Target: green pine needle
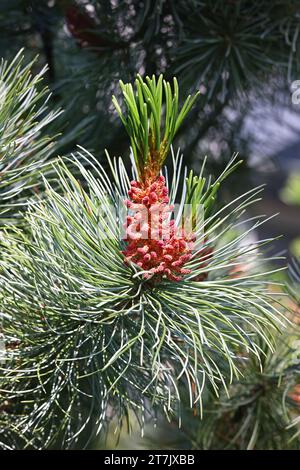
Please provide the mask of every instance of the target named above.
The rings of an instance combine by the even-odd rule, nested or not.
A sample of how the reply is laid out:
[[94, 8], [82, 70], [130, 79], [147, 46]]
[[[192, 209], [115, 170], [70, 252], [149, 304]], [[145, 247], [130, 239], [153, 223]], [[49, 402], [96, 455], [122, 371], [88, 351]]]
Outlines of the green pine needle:
[[[18, 432], [30, 440], [28, 446], [45, 447], [53, 446], [72, 447], [81, 442], [83, 430], [88, 430], [91, 438], [106, 426], [108, 406], [121, 417], [130, 408], [144, 415], [150, 405], [163, 410], [168, 417], [176, 416], [184, 396], [188, 395], [189, 405], [203, 414], [202, 395], [206, 385], [210, 385], [217, 395], [242, 373], [241, 354], [253, 355], [261, 363], [265, 353], [261, 345], [272, 350], [274, 333], [282, 324], [281, 315], [268, 287], [268, 274], [257, 268], [264, 262], [259, 250], [263, 242], [251, 246], [241, 243], [257, 225], [241, 230], [241, 220], [245, 207], [256, 200], [257, 189], [212, 212], [205, 221], [208, 239], [205, 243], [214, 250], [205, 267], [192, 260], [188, 263], [193, 272], [180, 282], [164, 281], [153, 288], [144, 280], [138, 267], [126, 265], [121, 254], [119, 198], [125, 198], [129, 183], [123, 164], [110, 161], [114, 176], [113, 185], [102, 167], [83, 149], [74, 159], [83, 184], [79, 184], [64, 163], [54, 164], [60, 187], [56, 192], [45, 179], [47, 198], [31, 208], [27, 216], [31, 237], [17, 230], [14, 236], [6, 236], [0, 277], [1, 309], [3, 313], [3, 333], [7, 344], [5, 362], [1, 368], [2, 395], [17, 406], [18, 400], [27, 403], [27, 415], [18, 422]], [[175, 199], [180, 175], [180, 158], [173, 155], [174, 177], [169, 181], [170, 193]], [[232, 268], [252, 262], [257, 258], [258, 266], [239, 276], [231, 276]], [[206, 280], [196, 282], [193, 277], [205, 272], [209, 275]], [[202, 192], [203, 203], [210, 198], [212, 187]], [[18, 347], [11, 350], [8, 346], [17, 340]], [[86, 169], [86, 160], [93, 169], [93, 173]]]
[[[136, 90], [136, 94], [131, 84], [125, 84], [120, 80], [120, 86], [123, 94], [126, 111], [125, 116], [115, 96], [113, 96], [113, 103], [130, 138], [133, 153], [138, 171], [139, 177], [142, 179], [147, 167], [153, 162], [157, 165], [158, 169], [163, 165], [169, 151], [172, 142], [179, 128], [199, 95], [198, 91], [193, 98], [189, 95], [178, 114], [179, 101], [178, 84], [176, 78], [173, 79], [173, 92], [172, 92], [170, 83], [164, 80], [161, 74], [156, 82], [155, 75], [152, 78], [146, 77], [145, 82], [139, 74], [135, 82]], [[162, 124], [163, 114], [165, 114], [164, 121], [164, 125]]]
[[2, 59], [0, 66], [0, 225], [15, 223], [18, 219], [16, 209], [23, 207], [26, 203], [25, 191], [31, 189], [37, 185], [37, 174], [43, 168], [53, 149], [54, 141], [47, 136], [43, 134], [43, 130], [61, 113], [57, 111], [47, 111], [47, 102], [49, 97], [47, 88], [40, 88], [42, 78], [46, 68], [33, 77], [30, 72], [35, 60], [24, 66], [22, 49], [10, 64]]

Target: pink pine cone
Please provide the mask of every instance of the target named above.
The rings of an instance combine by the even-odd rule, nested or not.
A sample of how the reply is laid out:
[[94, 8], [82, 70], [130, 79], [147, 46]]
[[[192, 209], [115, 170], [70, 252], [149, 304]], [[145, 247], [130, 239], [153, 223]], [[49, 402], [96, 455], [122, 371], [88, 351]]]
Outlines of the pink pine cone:
[[165, 177], [159, 176], [148, 184], [142, 184], [137, 181], [132, 181], [130, 190], [128, 192], [129, 200], [125, 201], [128, 208], [134, 210], [134, 216], [127, 216], [126, 227], [126, 239], [128, 243], [123, 253], [127, 262], [132, 262], [139, 266], [142, 270], [147, 271], [144, 275], [145, 279], [155, 276], [156, 279], [160, 279], [164, 276], [173, 281], [178, 281], [182, 279], [183, 275], [190, 273], [190, 270], [184, 268], [184, 264], [191, 259], [193, 246], [194, 234], [186, 235], [182, 229], [178, 229], [174, 224], [174, 220], [170, 220], [171, 213], [173, 208], [169, 203], [168, 189], [165, 184]]

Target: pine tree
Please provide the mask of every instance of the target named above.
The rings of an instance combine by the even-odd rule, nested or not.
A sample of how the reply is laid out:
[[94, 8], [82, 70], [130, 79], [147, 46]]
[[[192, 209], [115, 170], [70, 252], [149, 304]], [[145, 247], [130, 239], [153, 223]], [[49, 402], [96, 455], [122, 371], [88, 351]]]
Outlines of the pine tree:
[[[247, 357], [263, 367], [265, 354], [274, 349], [274, 335], [284, 327], [285, 320], [270, 288], [272, 270], [264, 272], [262, 268], [268, 258], [262, 254], [266, 240], [253, 244], [242, 244], [243, 240], [264, 221], [252, 220], [249, 228], [244, 228], [243, 219], [246, 208], [257, 200], [262, 188], [255, 188], [228, 203], [215, 203], [221, 183], [238, 165], [235, 156], [218, 178], [206, 178], [204, 164], [199, 175], [192, 173], [182, 175], [180, 153], [173, 154], [173, 174], [169, 176], [163, 166], [175, 135], [197, 97], [188, 97], [180, 109], [178, 105], [178, 87], [176, 79], [172, 85], [162, 77], [143, 80], [138, 76], [135, 85], [121, 83], [125, 106], [112, 99], [130, 138], [132, 151], [132, 182], [121, 160], [108, 158], [114, 181], [109, 180], [105, 169], [83, 148], [72, 157], [79, 181], [68, 167], [69, 157], [52, 164], [57, 176], [56, 189], [44, 178], [45, 194], [29, 208], [25, 217], [27, 229], [4, 234], [0, 277], [3, 344], [1, 385], [3, 409], [3, 446], [23, 445], [36, 448], [87, 446], [105, 427], [111, 415], [124, 419], [134, 411], [142, 426], [150, 409], [163, 411], [167, 418], [180, 420], [187, 396], [189, 406], [200, 419], [205, 414], [203, 395], [209, 389], [218, 397], [222, 390], [228, 391], [233, 380], [239, 380]], [[245, 272], [242, 266], [257, 258], [257, 265]], [[177, 196], [180, 202], [176, 219], [171, 216]], [[12, 438], [13, 431], [22, 437], [21, 445]], [[184, 210], [186, 203], [191, 209], [187, 216]], [[141, 204], [148, 214], [145, 220]], [[197, 212], [199, 204], [202, 210], [199, 218]], [[120, 236], [125, 223], [125, 237]], [[124, 207], [130, 211], [125, 218]]]
[[[275, 98], [290, 104], [290, 82], [299, 77], [299, 2], [295, 0], [181, 0], [176, 1], [28, 0], [2, 0], [0, 11], [0, 55], [5, 58], [0, 67], [0, 407], [0, 448], [84, 448], [97, 445], [113, 427], [147, 435], [140, 445], [166, 448], [166, 441], [150, 443], [147, 430], [165, 418], [191, 448], [204, 449], [299, 449], [299, 268], [296, 259], [289, 264], [290, 282], [277, 268], [268, 250], [274, 243], [270, 239], [253, 242], [252, 236], [268, 220], [251, 216], [251, 208], [259, 204], [262, 188], [248, 183], [252, 173], [247, 164], [249, 145], [242, 132], [245, 116], [258, 97], [267, 103]], [[155, 230], [169, 238], [170, 243], [139, 239], [139, 202], [143, 204], [148, 217], [157, 205], [157, 221], [142, 227], [143, 233]], [[190, 206], [189, 232], [183, 231], [184, 203]], [[245, 194], [236, 193], [242, 179], [247, 188]], [[237, 149], [245, 161], [242, 165], [238, 157], [229, 158]], [[175, 217], [171, 205], [178, 204]]]

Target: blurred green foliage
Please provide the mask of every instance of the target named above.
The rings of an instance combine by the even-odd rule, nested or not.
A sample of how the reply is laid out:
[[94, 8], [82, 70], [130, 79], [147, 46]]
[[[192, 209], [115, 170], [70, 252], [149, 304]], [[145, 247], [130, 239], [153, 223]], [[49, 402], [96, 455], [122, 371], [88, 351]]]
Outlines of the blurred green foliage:
[[296, 172], [295, 173], [291, 173], [284, 187], [281, 191], [281, 198], [286, 204], [290, 204], [299, 205], [300, 207], [300, 173]]
[[[290, 174], [286, 183], [280, 193], [281, 198], [286, 204], [291, 205], [295, 205], [300, 206], [300, 173], [296, 172]], [[300, 257], [300, 236], [292, 241], [290, 248], [291, 253], [293, 256]]]
[[128, 151], [125, 132], [121, 128], [111, 103], [111, 95], [115, 92], [118, 80], [132, 81], [138, 71], [142, 75], [163, 74], [169, 80], [176, 73], [183, 95], [200, 88], [201, 96], [177, 138], [177, 144], [186, 147], [185, 160], [194, 166], [200, 165], [199, 155], [207, 154], [220, 160], [228, 159], [236, 148], [247, 156], [249, 144], [242, 131], [245, 116], [259, 95], [270, 101], [283, 90], [288, 90], [291, 80], [298, 77], [300, 40], [299, 29], [300, 6], [298, 0], [216, 0], [142, 0], [113, 0], [2, 0], [0, 11], [0, 56], [13, 57], [22, 45], [29, 61], [39, 52], [40, 62], [49, 64], [48, 81], [53, 93], [52, 103], [64, 107], [65, 113], [57, 125], [66, 134], [81, 126], [85, 130], [66, 142], [64, 150], [69, 152], [77, 142], [87, 147], [103, 160], [103, 148], [108, 147], [113, 155]]

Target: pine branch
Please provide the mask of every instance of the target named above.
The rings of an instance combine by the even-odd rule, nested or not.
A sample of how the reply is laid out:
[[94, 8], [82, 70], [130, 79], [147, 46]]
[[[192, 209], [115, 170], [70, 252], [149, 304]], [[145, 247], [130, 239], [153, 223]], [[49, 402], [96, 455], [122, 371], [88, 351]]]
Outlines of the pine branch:
[[[176, 78], [173, 79], [173, 93], [170, 83], [165, 81], [161, 75], [156, 83], [155, 75], [151, 79], [147, 76], [145, 81], [138, 75], [136, 82], [136, 91], [135, 95], [131, 84], [124, 84], [121, 80], [120, 84], [123, 94], [127, 110], [127, 116], [123, 115], [121, 108], [115, 96], [113, 96], [113, 102], [124, 126], [130, 138], [133, 153], [140, 178], [144, 178], [145, 169], [149, 167], [157, 174], [159, 170], [166, 158], [172, 142], [178, 130], [195, 101], [199, 93], [196, 93], [194, 97], [188, 96], [179, 113], [178, 106], [178, 86]], [[162, 134], [162, 122], [163, 106], [165, 106], [165, 112], [164, 125]]]
[[[272, 450], [300, 449], [299, 433], [297, 430], [300, 400], [299, 395], [299, 330], [295, 326], [282, 336], [277, 338], [277, 346], [273, 353], [265, 351], [266, 355], [263, 362], [263, 371], [258, 362], [248, 357], [242, 358], [244, 371], [243, 376], [239, 381], [235, 380], [229, 388], [230, 398], [222, 394], [218, 401], [211, 395], [206, 404], [206, 411], [203, 422], [199, 423], [194, 422], [194, 426], [187, 427], [187, 433], [195, 448], [201, 449]], [[187, 423], [191, 423], [191, 418], [186, 416]]]
[[[56, 188], [44, 177], [45, 196], [30, 206], [26, 216], [28, 232], [3, 233], [3, 257], [0, 263], [0, 308], [5, 349], [2, 353], [1, 374], [1, 400], [10, 404], [16, 429], [25, 440], [24, 447], [48, 448], [54, 446], [64, 448], [88, 445], [91, 439], [104, 429], [111, 416], [124, 417], [132, 410], [144, 421], [150, 406], [163, 411], [169, 419], [179, 415], [185, 396], [196, 414], [203, 415], [203, 393], [209, 386], [217, 396], [234, 381], [240, 378], [243, 371], [239, 354], [248, 355], [263, 365], [265, 352], [274, 348], [274, 336], [285, 324], [278, 305], [268, 287], [274, 270], [262, 270], [266, 259], [262, 248], [271, 240], [263, 240], [254, 244], [245, 242], [249, 234], [262, 224], [264, 220], [249, 219], [246, 229], [243, 221], [246, 208], [258, 201], [262, 188], [255, 188], [227, 203], [215, 205], [220, 184], [238, 165], [235, 156], [217, 179], [206, 178], [204, 164], [199, 175], [182, 171], [182, 158], [172, 153], [173, 175], [160, 168], [177, 129], [193, 101], [190, 97], [179, 113], [177, 81], [173, 98], [169, 85], [165, 83], [166, 112], [165, 129], [161, 135], [163, 77], [149, 80], [147, 86], [138, 78], [138, 92], [135, 96], [130, 85], [123, 86], [129, 116], [120, 115], [140, 153], [133, 160], [132, 174], [136, 177], [142, 169], [146, 173], [153, 163], [158, 170], [149, 181], [130, 181], [122, 160], [109, 160], [113, 178], [109, 178], [105, 169], [83, 148], [71, 158], [78, 181], [69, 168], [71, 161], [67, 159], [51, 164], [57, 176]], [[141, 199], [150, 212], [157, 202], [169, 212], [178, 194], [181, 202], [176, 218], [164, 220], [172, 229], [172, 238], [142, 240], [138, 237], [129, 240], [121, 236], [125, 219], [125, 198], [130, 211], [134, 201]], [[194, 220], [191, 235], [182, 230], [185, 202], [192, 204], [192, 218], [199, 204], [203, 207], [204, 217]], [[252, 266], [248, 273], [243, 268], [244, 264]], [[148, 158], [147, 144], [151, 150]]]
[[[11, 353], [7, 348], [6, 368], [2, 369], [2, 386], [6, 399], [19, 396], [33, 405], [29, 415], [18, 427], [21, 433], [36, 435], [34, 445], [44, 447], [56, 444], [65, 447], [76, 445], [83, 429], [90, 425], [95, 435], [105, 424], [108, 404], [121, 417], [128, 406], [140, 414], [146, 412], [148, 400], [170, 416], [177, 413], [183, 386], [189, 396], [190, 406], [195, 407], [202, 413], [202, 391], [207, 380], [216, 393], [236, 376], [240, 377], [239, 364], [235, 357], [238, 350], [246, 350], [260, 359], [261, 347], [253, 332], [272, 349], [272, 331], [278, 323], [278, 313], [259, 273], [231, 277], [232, 269], [249, 257], [257, 256], [257, 246], [241, 249], [239, 243], [246, 233], [234, 234], [230, 240], [223, 237], [238, 224], [245, 207], [257, 198], [255, 190], [207, 219], [209, 243], [214, 252], [203, 267], [191, 262], [192, 273], [179, 283], [165, 280], [155, 287], [144, 281], [137, 267], [125, 265], [120, 250], [119, 223], [115, 216], [117, 194], [126, 193], [124, 166], [116, 167], [115, 190], [104, 172], [84, 151], [77, 155], [83, 161], [88, 158], [95, 169], [97, 177], [88, 172], [81, 163], [76, 162], [89, 191], [85, 192], [63, 164], [56, 168], [61, 187], [58, 193], [47, 184], [47, 200], [32, 208], [27, 217], [33, 239], [25, 237], [20, 233], [6, 239], [5, 260], [1, 264], [0, 286], [2, 295], [1, 308], [7, 315], [3, 320], [3, 331], [8, 345], [17, 338], [19, 347]], [[191, 278], [204, 272], [208, 273], [207, 280], [195, 282]], [[229, 366], [226, 372], [219, 366], [224, 362]], [[204, 201], [208, 200], [211, 193], [208, 187]], [[47, 435], [40, 435], [39, 429], [46, 429]], [[181, 177], [175, 169], [175, 180]]]
[[51, 153], [54, 143], [51, 137], [44, 134], [44, 129], [59, 115], [59, 111], [47, 111], [47, 103], [49, 98], [47, 88], [40, 89], [40, 83], [46, 68], [34, 77], [31, 76], [31, 69], [34, 61], [24, 66], [22, 52], [21, 50], [10, 64], [2, 60], [0, 67], [0, 191], [0, 224], [11, 223], [16, 216], [16, 209], [12, 212], [12, 203], [17, 208], [21, 208], [26, 202], [23, 198], [25, 191], [34, 187], [38, 183], [37, 174], [44, 166]]

